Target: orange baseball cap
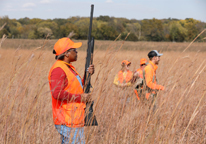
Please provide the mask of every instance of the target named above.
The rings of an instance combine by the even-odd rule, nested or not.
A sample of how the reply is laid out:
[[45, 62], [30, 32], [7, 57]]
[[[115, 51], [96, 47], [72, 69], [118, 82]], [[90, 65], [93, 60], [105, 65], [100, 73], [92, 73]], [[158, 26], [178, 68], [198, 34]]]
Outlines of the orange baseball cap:
[[144, 58], [143, 57], [140, 61], [140, 65], [145, 64], [147, 64], [147, 60]]
[[54, 46], [55, 55], [57, 56], [63, 53], [72, 48], [80, 48], [82, 46], [82, 42], [74, 43], [71, 39], [64, 37], [66, 38], [62, 38], [57, 41]]
[[123, 60], [121, 63], [121, 65], [125, 64], [126, 65], [130, 65], [132, 63], [126, 60]]

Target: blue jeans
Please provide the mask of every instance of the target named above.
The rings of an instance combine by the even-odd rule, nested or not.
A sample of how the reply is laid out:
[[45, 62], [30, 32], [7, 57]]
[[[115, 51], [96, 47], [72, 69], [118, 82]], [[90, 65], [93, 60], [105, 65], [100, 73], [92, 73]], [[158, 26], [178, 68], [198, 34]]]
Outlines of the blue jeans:
[[84, 129], [84, 127], [78, 128], [71, 128], [64, 125], [55, 125], [56, 128], [59, 133], [61, 134], [62, 138], [62, 144], [85, 144]]

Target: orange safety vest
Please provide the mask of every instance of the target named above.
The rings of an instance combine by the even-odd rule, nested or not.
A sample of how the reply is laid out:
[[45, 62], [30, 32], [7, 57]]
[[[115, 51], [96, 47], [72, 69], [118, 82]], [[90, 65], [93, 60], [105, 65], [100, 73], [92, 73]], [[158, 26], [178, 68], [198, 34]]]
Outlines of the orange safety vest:
[[125, 83], [129, 82], [132, 78], [132, 74], [134, 74], [130, 71], [127, 71], [127, 74], [125, 79], [124, 80], [123, 72], [121, 71], [119, 71], [118, 76], [118, 80], [120, 83], [124, 83], [125, 81]]
[[[52, 95], [52, 104], [53, 116], [53, 120], [55, 125], [65, 125], [69, 127], [83, 127], [84, 125], [84, 116], [86, 104], [84, 103], [80, 103], [70, 102], [66, 100], [61, 101], [57, 99], [54, 99]], [[83, 89], [78, 79], [77, 78], [71, 71], [68, 67], [68, 66], [78, 74], [76, 75], [79, 75], [75, 69], [72, 65], [60, 60], [57, 60], [54, 64], [50, 70], [48, 78], [49, 79], [50, 89], [51, 91], [51, 73], [55, 68], [60, 67], [65, 73], [68, 81], [68, 85], [67, 86], [64, 90], [70, 92], [68, 93], [77, 94], [81, 94], [83, 93]]]

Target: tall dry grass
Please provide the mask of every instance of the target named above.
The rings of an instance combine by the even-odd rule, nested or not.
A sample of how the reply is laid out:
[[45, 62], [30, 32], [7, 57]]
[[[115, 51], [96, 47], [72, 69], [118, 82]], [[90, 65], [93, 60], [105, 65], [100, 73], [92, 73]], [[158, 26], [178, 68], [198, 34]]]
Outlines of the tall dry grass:
[[[185, 52], [179, 52], [178, 47], [182, 50], [186, 48], [188, 44], [182, 43], [175, 43], [130, 42], [126, 42], [123, 46], [121, 42], [110, 42], [98, 41], [95, 48], [100, 49], [95, 51], [94, 56], [95, 73], [92, 77], [92, 84], [94, 88], [92, 93], [92, 97], [95, 102], [94, 108], [99, 125], [98, 127], [85, 127], [86, 139], [87, 143], [98, 143], [102, 144], [109, 143], [123, 143], [127, 144], [140, 143], [202, 143], [206, 143], [206, 99], [205, 95], [206, 87], [206, 60], [205, 43], [196, 43]], [[0, 72], [0, 87], [1, 91], [0, 98], [0, 107], [1, 111], [0, 116], [0, 143], [9, 143], [13, 144], [18, 143], [60, 143], [60, 136], [55, 129], [52, 119], [51, 97], [47, 78], [49, 69], [55, 61], [51, 49], [53, 44], [47, 43], [43, 50], [41, 48], [43, 41], [37, 44], [37, 40], [33, 41], [33, 47], [29, 49], [23, 49], [20, 40], [5, 40], [0, 51], [0, 63], [1, 67]], [[154, 112], [146, 107], [137, 100], [132, 87], [124, 90], [118, 88], [113, 85], [113, 80], [115, 75], [121, 68], [120, 64], [122, 60], [126, 59], [132, 62], [130, 69], [133, 71], [138, 68], [140, 59], [144, 57], [147, 58], [147, 52], [145, 46], [149, 49], [161, 49], [165, 52], [161, 59], [157, 73], [159, 83], [165, 85], [166, 90], [158, 93], [156, 100], [157, 107]], [[78, 53], [78, 61], [73, 64], [81, 75], [83, 76], [86, 53], [80, 50]], [[127, 52], [125, 47], [134, 47], [138, 46], [137, 50], [129, 50]], [[12, 43], [17, 49], [10, 49], [9, 43]], [[130, 97], [130, 101], [126, 102], [126, 97]], [[87, 48], [85, 41], [83, 49]], [[103, 45], [104, 51], [99, 47]], [[176, 60], [177, 61], [172, 69], [171, 68]], [[106, 51], [107, 47], [111, 50]], [[117, 50], [122, 46], [122, 49]]]

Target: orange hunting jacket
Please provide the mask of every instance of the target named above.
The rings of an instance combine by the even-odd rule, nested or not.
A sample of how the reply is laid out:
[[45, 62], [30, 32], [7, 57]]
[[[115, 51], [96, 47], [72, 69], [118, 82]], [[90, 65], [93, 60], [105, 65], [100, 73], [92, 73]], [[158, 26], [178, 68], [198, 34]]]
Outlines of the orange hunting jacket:
[[[53, 120], [55, 125], [65, 125], [69, 127], [83, 127], [84, 125], [84, 116], [86, 104], [81, 102], [79, 103], [77, 103], [73, 101], [62, 100], [56, 99], [52, 96], [52, 102]], [[81, 77], [80, 76], [72, 65], [67, 63], [63, 61], [57, 60], [50, 70], [48, 78], [49, 79], [50, 89], [52, 92], [51, 85], [51, 74], [54, 68], [60, 67], [65, 73], [68, 81], [68, 83], [67, 87], [64, 88], [64, 90], [70, 93], [77, 94], [82, 94], [83, 92], [83, 88], [78, 78]], [[68, 66], [78, 75], [76, 76], [68, 67]], [[80, 77], [77, 78], [77, 76], [78, 76]]]
[[[145, 67], [144, 72], [145, 70], [145, 77], [146, 85], [149, 89], [153, 90], [152, 93], [154, 93], [156, 89], [157, 90], [164, 90], [164, 87], [162, 85], [158, 85], [157, 82], [156, 75], [156, 71], [158, 67], [159, 66], [155, 65], [152, 61], [149, 61], [149, 64]], [[147, 93], [146, 96], [147, 100], [149, 97], [149, 96], [151, 93]]]

